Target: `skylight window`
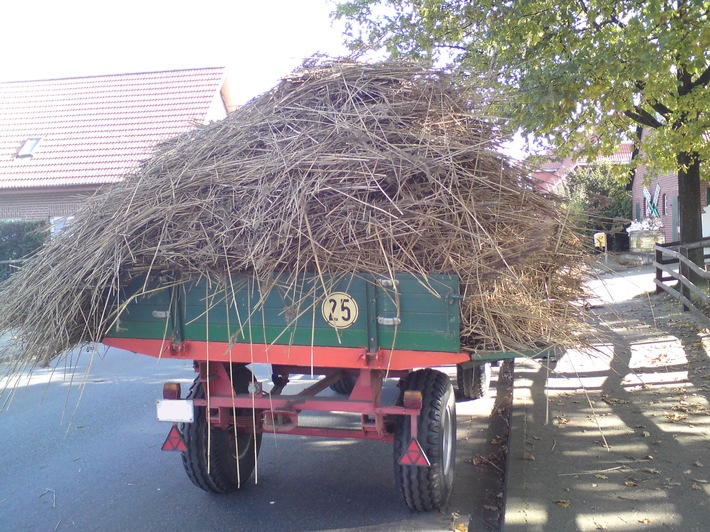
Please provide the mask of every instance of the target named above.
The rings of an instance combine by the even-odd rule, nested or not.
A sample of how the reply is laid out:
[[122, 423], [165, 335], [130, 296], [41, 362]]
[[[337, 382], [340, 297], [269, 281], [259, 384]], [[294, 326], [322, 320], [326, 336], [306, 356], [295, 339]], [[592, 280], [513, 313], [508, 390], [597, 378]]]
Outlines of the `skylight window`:
[[16, 158], [31, 158], [33, 155], [35, 150], [41, 141], [41, 137], [31, 137], [26, 140], [17, 153]]

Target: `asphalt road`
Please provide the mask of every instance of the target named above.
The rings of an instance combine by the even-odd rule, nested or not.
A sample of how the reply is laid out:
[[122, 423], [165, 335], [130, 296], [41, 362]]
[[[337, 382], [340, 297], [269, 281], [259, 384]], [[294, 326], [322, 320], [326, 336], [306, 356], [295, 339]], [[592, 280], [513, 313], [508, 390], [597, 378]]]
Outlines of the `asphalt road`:
[[[23, 378], [0, 395], [0, 530], [318, 530], [449, 530], [457, 524], [471, 525], [471, 529], [495, 529], [503, 466], [491, 463], [499, 427], [489, 425], [489, 415], [498, 408], [493, 393], [487, 399], [457, 402], [458, 444], [456, 479], [451, 504], [446, 513], [413, 513], [405, 506], [394, 483], [391, 444], [373, 441], [330, 440], [293, 436], [264, 436], [258, 466], [258, 485], [252, 481], [237, 494], [215, 496], [195, 488], [184, 473], [179, 454], [160, 451], [170, 425], [156, 422], [154, 403], [167, 379], [190, 383], [195, 376], [190, 364], [154, 359], [117, 350], [92, 357], [85, 353], [67, 362], [77, 370], [73, 372], [62, 366], [35, 370], [31, 379]], [[266, 368], [256, 371], [259, 379], [268, 376]], [[328, 421], [311, 416], [309, 424]]]

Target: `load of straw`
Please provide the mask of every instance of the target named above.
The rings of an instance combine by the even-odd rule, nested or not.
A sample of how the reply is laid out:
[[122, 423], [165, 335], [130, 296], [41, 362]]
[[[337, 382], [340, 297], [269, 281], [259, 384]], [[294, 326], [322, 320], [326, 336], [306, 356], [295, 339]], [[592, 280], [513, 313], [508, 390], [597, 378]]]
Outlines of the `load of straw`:
[[80, 342], [100, 341], [114, 318], [107, 309], [107, 297], [138, 273], [161, 269], [180, 270], [183, 279], [207, 276], [219, 282], [227, 272], [248, 271], [263, 279], [278, 272], [346, 274], [356, 272], [456, 273], [461, 279], [462, 342], [471, 349], [512, 350], [568, 342], [572, 333], [572, 300], [578, 296], [579, 279], [573, 272], [578, 258], [576, 237], [557, 202], [533, 191], [524, 172], [497, 151], [502, 138], [486, 117], [479, 92], [469, 84], [463, 89], [452, 74], [410, 63], [385, 62], [376, 64], [330, 61], [304, 67], [282, 80], [273, 90], [251, 101], [222, 121], [199, 127], [158, 147], [157, 152], [125, 180], [88, 201], [68, 230], [40, 251], [0, 289], [0, 330], [15, 330], [24, 345], [20, 363], [43, 364]]

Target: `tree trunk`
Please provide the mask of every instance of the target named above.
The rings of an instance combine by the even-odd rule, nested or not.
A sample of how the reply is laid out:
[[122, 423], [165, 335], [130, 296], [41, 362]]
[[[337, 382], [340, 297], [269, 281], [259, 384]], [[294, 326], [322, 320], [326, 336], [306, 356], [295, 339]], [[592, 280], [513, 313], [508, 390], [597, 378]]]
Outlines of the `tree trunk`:
[[[700, 160], [697, 152], [681, 152], [677, 158], [679, 165], [678, 179], [680, 238], [680, 243], [690, 243], [699, 241], [702, 237], [701, 205], [700, 196]], [[704, 268], [703, 248], [696, 250], [691, 250], [688, 257], [700, 267]], [[691, 280], [697, 284], [703, 280], [691, 271]]]
[[682, 243], [696, 242], [702, 238], [701, 208], [700, 195], [700, 161], [697, 153], [682, 152], [678, 156], [679, 169], [678, 176], [679, 205], [680, 239]]

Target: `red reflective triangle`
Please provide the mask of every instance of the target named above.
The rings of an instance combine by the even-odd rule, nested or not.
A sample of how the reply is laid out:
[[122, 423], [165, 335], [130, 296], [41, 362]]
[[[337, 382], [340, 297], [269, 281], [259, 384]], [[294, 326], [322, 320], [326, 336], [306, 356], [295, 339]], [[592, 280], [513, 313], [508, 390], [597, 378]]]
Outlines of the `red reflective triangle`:
[[179, 451], [183, 452], [187, 451], [187, 448], [178, 429], [176, 425], [173, 425], [161, 449], [164, 451]]
[[399, 460], [399, 465], [410, 465], [424, 467], [429, 467], [431, 464], [418, 441], [416, 438], [412, 438], [409, 444]]

